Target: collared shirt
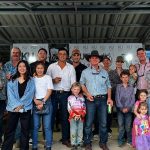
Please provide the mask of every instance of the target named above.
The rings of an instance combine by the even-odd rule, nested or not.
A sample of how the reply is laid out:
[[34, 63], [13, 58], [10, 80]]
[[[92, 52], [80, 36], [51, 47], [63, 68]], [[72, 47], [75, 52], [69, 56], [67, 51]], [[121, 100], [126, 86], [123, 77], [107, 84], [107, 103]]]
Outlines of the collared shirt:
[[87, 69], [83, 70], [82, 74], [81, 75], [80, 82], [81, 84], [86, 86], [87, 90], [89, 91], [92, 96], [107, 94], [107, 92], [108, 88], [112, 88], [111, 87], [108, 74], [107, 71], [103, 70], [105, 69], [100, 69], [97, 73], [96, 70], [94, 68], [88, 67]]
[[58, 62], [56, 62], [52, 64], [48, 67], [47, 72], [46, 74], [51, 76], [52, 80], [53, 79], [57, 77], [61, 77], [61, 81], [60, 82], [56, 84], [55, 82], [54, 85], [54, 90], [59, 90], [70, 91], [71, 86], [75, 81], [76, 83], [76, 76], [74, 67], [70, 64], [66, 62], [66, 64], [64, 68], [62, 70], [61, 68], [58, 64]]
[[149, 70], [150, 72], [150, 63], [147, 62], [146, 64], [137, 64], [135, 65], [137, 69], [138, 78], [137, 85], [137, 89], [141, 90], [142, 89], [147, 89], [148, 87], [148, 81], [146, 79], [146, 75]]
[[121, 109], [125, 108], [129, 108], [131, 112], [132, 107], [134, 106], [135, 100], [134, 88], [133, 86], [128, 84], [128, 86], [126, 87], [123, 86], [123, 84], [118, 84], [116, 88], [116, 94], [115, 98], [116, 102], [116, 106]]
[[5, 73], [5, 74], [9, 74], [14, 75], [16, 72], [16, 67], [14, 67], [11, 61], [9, 61], [5, 63], [3, 67], [3, 69]]

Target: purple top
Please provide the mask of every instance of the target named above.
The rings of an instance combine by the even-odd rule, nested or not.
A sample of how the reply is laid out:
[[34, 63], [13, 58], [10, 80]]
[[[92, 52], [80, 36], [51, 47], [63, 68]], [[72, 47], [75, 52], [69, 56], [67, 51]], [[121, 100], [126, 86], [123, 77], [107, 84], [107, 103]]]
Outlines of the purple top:
[[116, 94], [115, 98], [116, 102], [116, 106], [121, 110], [124, 108], [128, 108], [131, 112], [132, 110], [132, 108], [135, 102], [135, 101], [134, 87], [133, 86], [128, 84], [128, 86], [126, 87], [123, 86], [123, 84], [118, 84], [116, 90]]
[[150, 135], [150, 129], [148, 117], [149, 116], [145, 115], [144, 116], [143, 115], [141, 119], [140, 119], [136, 117], [134, 121], [134, 124], [138, 126], [138, 135]]

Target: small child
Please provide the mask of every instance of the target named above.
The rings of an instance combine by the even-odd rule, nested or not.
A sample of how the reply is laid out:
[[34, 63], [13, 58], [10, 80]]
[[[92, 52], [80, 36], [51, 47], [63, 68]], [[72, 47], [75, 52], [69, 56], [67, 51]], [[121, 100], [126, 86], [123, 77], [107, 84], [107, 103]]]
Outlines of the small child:
[[[138, 96], [139, 100], [137, 100], [134, 106], [134, 114], [135, 114], [137, 118], [141, 119], [141, 115], [138, 111], [138, 106], [139, 108], [140, 103], [146, 102], [147, 98], [147, 94], [148, 94], [147, 90], [143, 89], [144, 90], [140, 90], [138, 94]], [[135, 130], [135, 126], [133, 122], [132, 135], [132, 146], [135, 147], [136, 146], [135, 143], [135, 135], [136, 137]]]
[[150, 148], [150, 129], [149, 120], [147, 115], [148, 107], [146, 103], [147, 102], [144, 102], [140, 103], [140, 104], [138, 108], [138, 113], [139, 113], [141, 117], [140, 120], [137, 116], [134, 120], [135, 130], [136, 139], [135, 137], [136, 140], [135, 141], [136, 149], [139, 150], [149, 150]]
[[73, 94], [68, 97], [68, 109], [69, 113], [70, 129], [72, 150], [74, 150], [78, 148], [79, 149], [81, 149], [82, 144], [83, 132], [83, 123], [86, 112], [85, 101], [81, 93], [81, 86], [78, 82], [74, 82], [76, 83], [72, 84], [71, 91], [72, 93]]
[[135, 88], [135, 84], [137, 80], [137, 74], [135, 65], [131, 64], [129, 67], [129, 71], [130, 75], [129, 80], [129, 84], [133, 85]]
[[133, 86], [129, 84], [129, 76], [130, 76], [129, 72], [125, 70], [121, 72], [120, 77], [122, 81], [122, 84], [118, 84], [116, 90], [116, 95], [115, 99], [116, 101], [117, 113], [119, 129], [118, 142], [118, 146], [121, 147], [125, 142], [125, 140], [124, 135], [126, 131], [127, 137], [127, 144], [130, 145], [131, 145], [132, 139], [131, 131], [132, 117], [132, 109], [135, 101], [134, 88]]

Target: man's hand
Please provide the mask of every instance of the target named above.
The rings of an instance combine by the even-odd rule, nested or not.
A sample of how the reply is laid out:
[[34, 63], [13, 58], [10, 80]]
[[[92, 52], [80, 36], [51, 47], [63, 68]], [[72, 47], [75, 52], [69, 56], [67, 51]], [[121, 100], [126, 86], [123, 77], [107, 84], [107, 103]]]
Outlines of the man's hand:
[[53, 82], [57, 84], [58, 83], [60, 82], [62, 78], [61, 77], [57, 77], [53, 79]]
[[108, 98], [107, 101], [107, 105], [111, 104], [109, 105], [113, 106], [113, 102], [111, 98]]
[[90, 101], [94, 101], [94, 100], [93, 96], [89, 93], [86, 95], [88, 100]]

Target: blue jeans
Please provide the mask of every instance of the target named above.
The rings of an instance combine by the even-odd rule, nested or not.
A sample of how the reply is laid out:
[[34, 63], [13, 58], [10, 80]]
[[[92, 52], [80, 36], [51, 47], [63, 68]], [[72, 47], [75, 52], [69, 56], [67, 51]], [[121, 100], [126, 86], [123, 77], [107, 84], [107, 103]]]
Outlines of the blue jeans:
[[124, 135], [126, 130], [127, 138], [127, 142], [129, 143], [133, 142], [131, 141], [132, 139], [131, 131], [132, 127], [131, 128], [132, 124], [132, 112], [124, 113], [118, 109], [117, 112], [118, 121], [119, 129], [118, 142], [119, 144], [123, 144], [125, 141]]
[[70, 131], [71, 145], [77, 145], [75, 146], [80, 145], [82, 144], [83, 134], [83, 122], [81, 120], [77, 120], [77, 121], [73, 119], [71, 119], [70, 122]]
[[53, 108], [52, 119], [52, 129], [53, 129], [55, 121], [56, 111], [58, 110], [58, 106], [59, 106], [60, 112], [61, 125], [62, 129], [62, 142], [67, 141], [65, 140], [69, 140], [70, 134], [70, 128], [68, 118], [69, 116], [67, 108], [67, 99], [70, 94], [70, 92], [56, 93], [58, 92], [53, 91], [53, 93], [51, 97], [52, 101]]
[[97, 111], [98, 119], [97, 117], [99, 124], [99, 131], [100, 143], [102, 144], [106, 144], [108, 139], [107, 126], [107, 96], [102, 96], [99, 98], [94, 98], [94, 101], [92, 101], [86, 100], [86, 109], [87, 111], [85, 124], [84, 133], [84, 143], [86, 144], [90, 144], [92, 139], [92, 125], [94, 120], [96, 109]]
[[49, 103], [49, 106], [50, 112], [47, 114], [40, 115], [36, 113], [35, 112], [33, 108], [33, 136], [32, 140], [33, 138], [33, 143], [32, 147], [35, 148], [39, 147], [38, 146], [38, 132], [40, 125], [41, 117], [43, 118], [43, 122], [45, 134], [46, 145], [46, 149], [47, 148], [52, 146], [52, 135], [51, 124], [52, 110], [52, 106], [51, 101], [47, 102]]

